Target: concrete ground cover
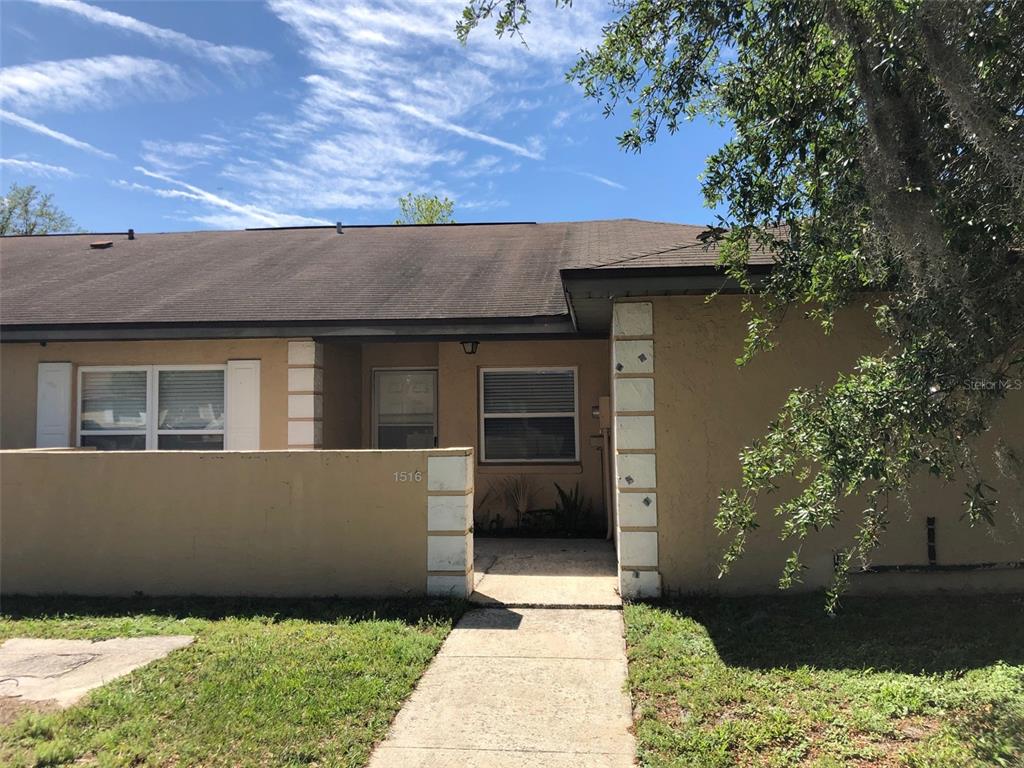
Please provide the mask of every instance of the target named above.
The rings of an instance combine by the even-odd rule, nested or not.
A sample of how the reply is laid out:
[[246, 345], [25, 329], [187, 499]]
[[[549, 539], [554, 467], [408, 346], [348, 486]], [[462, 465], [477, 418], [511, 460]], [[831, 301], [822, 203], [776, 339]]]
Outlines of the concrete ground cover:
[[91, 690], [192, 643], [195, 637], [181, 635], [107, 639], [101, 641], [62, 639], [13, 638], [0, 645], [0, 697], [36, 702], [54, 702], [57, 706], [66, 707], [75, 703]]
[[[495, 571], [487, 570], [471, 600], [484, 606], [464, 614], [393, 723], [388, 738], [375, 749], [369, 768], [590, 768], [623, 768], [634, 765], [631, 706], [625, 690], [627, 673], [621, 604], [613, 591], [607, 595], [607, 579], [614, 579], [614, 561], [602, 543], [526, 540], [518, 553], [519, 540], [492, 540], [477, 548], [478, 565], [482, 557], [503, 564], [500, 583], [485, 594], [479, 594]], [[522, 604], [559, 607], [513, 607]], [[567, 607], [581, 601], [584, 607]]]
[[610, 541], [590, 539], [573, 540], [561, 539], [511, 539], [475, 538], [474, 545], [475, 590], [470, 600], [476, 604], [527, 607], [535, 606], [598, 607], [618, 607], [622, 604], [617, 589], [615, 551]]

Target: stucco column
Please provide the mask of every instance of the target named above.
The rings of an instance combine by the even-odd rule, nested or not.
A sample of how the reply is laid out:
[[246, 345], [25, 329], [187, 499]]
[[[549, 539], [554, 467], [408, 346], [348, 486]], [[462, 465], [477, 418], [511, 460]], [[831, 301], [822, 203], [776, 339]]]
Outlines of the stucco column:
[[661, 590], [661, 580], [658, 568], [658, 533], [654, 387], [655, 383], [654, 336], [652, 303], [643, 301], [620, 301], [613, 306], [613, 394], [616, 506], [620, 594], [625, 598], [659, 597]]
[[473, 506], [474, 492], [472, 451], [468, 450], [466, 455], [427, 456], [427, 594], [438, 596], [467, 597], [473, 592]]
[[323, 438], [323, 349], [322, 344], [309, 340], [288, 341], [288, 449], [310, 450], [322, 448]]

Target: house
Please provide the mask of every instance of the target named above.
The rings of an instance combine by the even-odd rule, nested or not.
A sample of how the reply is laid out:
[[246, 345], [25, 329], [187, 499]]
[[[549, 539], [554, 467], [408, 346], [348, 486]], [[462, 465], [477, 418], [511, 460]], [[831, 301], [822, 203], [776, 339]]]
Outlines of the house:
[[[147, 483], [192, 484], [168, 473], [201, 470], [183, 451], [214, 451], [226, 474], [238, 454], [311, 452], [288, 460], [289, 499], [268, 507], [268, 517], [317, 484], [312, 477], [340, 452], [354, 487], [373, 456], [409, 451], [469, 468], [455, 485], [431, 480], [431, 514], [452, 503], [444, 494], [466, 494], [471, 517], [440, 533], [458, 533], [458, 547], [424, 524], [422, 537], [408, 542], [408, 553], [428, 548], [436, 583], [463, 583], [473, 532], [510, 525], [487, 490], [507, 476], [529, 477], [539, 507], [554, 504], [554, 486], [579, 487], [616, 539], [622, 594], [637, 597], [679, 592], [755, 592], [772, 590], [790, 546], [770, 524], [753, 534], [745, 557], [724, 580], [717, 577], [724, 541], [712, 527], [719, 492], [738, 481], [737, 453], [762, 432], [793, 386], [828, 382], [879, 341], [867, 311], [851, 307], [828, 337], [810, 320], [788, 318], [778, 348], [737, 369], [746, 320], [698, 226], [627, 220], [582, 222], [318, 227], [154, 234], [119, 233], [3, 238], [0, 266], [0, 439], [5, 497], [5, 560], [36, 563], [47, 551], [18, 545], [57, 507], [61, 483], [92, 483], [106, 499], [93, 513], [104, 514], [126, 493], [107, 452], [130, 451], [135, 472], [154, 472]], [[960, 488], [922, 482], [909, 509], [895, 511], [874, 571], [856, 576], [855, 590], [1024, 587], [1024, 533], [1005, 520], [992, 530], [971, 529], [959, 521]], [[823, 533], [804, 547], [804, 588], [819, 588], [831, 579], [834, 552], [854, 535], [846, 525]], [[386, 512], [377, 512], [357, 547], [350, 529], [331, 532], [379, 561], [388, 552]], [[1002, 409], [1004, 435], [1024, 435], [1024, 398], [1015, 392]], [[141, 491], [118, 525], [135, 524], [157, 501]], [[273, 535], [245, 525], [250, 548], [270, 537], [295, 535], [295, 516]], [[239, 488], [276, 478], [277, 465], [267, 464]], [[400, 503], [368, 492], [362, 504], [384, 511]], [[422, 471], [391, 463], [395, 484]], [[56, 486], [50, 504], [39, 500], [46, 476]], [[755, 273], [772, 268], [766, 254], [749, 265]], [[32, 452], [22, 449], [90, 448], [91, 452]], [[342, 490], [334, 506], [365, 497]], [[302, 512], [326, 524], [314, 502]], [[298, 591], [317, 588], [313, 570]], [[165, 514], [187, 515], [196, 500]], [[236, 505], [241, 489], [218, 503]], [[63, 511], [59, 526], [79, 525]], [[75, 579], [100, 567], [89, 561]], [[169, 521], [155, 537], [174, 535]], [[206, 528], [192, 542], [218, 534]], [[311, 522], [302, 535], [319, 536]]]

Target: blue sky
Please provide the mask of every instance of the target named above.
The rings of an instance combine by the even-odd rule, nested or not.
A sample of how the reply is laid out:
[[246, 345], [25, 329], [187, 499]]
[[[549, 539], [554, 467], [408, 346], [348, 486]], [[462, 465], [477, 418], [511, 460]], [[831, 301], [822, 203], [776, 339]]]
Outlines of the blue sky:
[[380, 223], [394, 220], [397, 197], [408, 191], [445, 194], [455, 200], [458, 221], [525, 220], [547, 221], [630, 217], [701, 224], [713, 219], [702, 203], [697, 180], [706, 156], [726, 139], [726, 130], [694, 122], [637, 155], [620, 151], [615, 140], [627, 116], [603, 117], [599, 103], [588, 101], [563, 76], [580, 48], [593, 46], [610, 11], [600, 0], [578, 0], [569, 11], [538, 0], [526, 47], [481, 29], [462, 48], [452, 33], [463, 0], [270, 0], [266, 2], [141, 2], [87, 3], [76, 0], [22, 0], [0, 4], [0, 170], [3, 184], [32, 183], [45, 190], [85, 229], [156, 231], [334, 223]]

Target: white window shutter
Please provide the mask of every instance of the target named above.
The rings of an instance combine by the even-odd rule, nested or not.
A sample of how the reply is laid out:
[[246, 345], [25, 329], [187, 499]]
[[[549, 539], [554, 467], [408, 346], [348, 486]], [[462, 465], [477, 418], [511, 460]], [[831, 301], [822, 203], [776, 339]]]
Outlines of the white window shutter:
[[226, 432], [225, 449], [230, 450], [260, 450], [260, 360], [233, 360], [227, 362], [226, 391]]
[[36, 444], [37, 448], [70, 447], [71, 397], [72, 364], [64, 362], [38, 364], [37, 389]]

